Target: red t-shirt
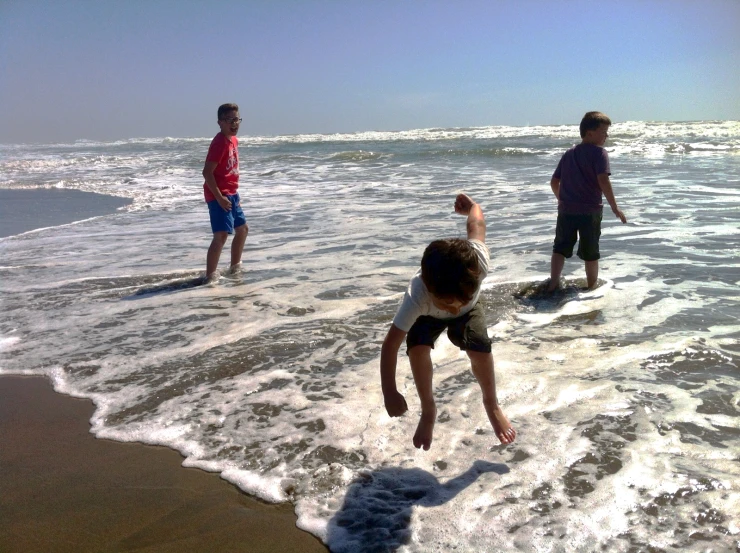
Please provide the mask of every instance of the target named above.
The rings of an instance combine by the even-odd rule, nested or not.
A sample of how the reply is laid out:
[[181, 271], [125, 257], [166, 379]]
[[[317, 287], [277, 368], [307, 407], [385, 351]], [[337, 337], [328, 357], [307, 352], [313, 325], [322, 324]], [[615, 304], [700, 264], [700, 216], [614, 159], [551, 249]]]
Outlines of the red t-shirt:
[[[238, 141], [236, 136], [228, 138], [222, 133], [219, 132], [211, 142], [205, 162], [216, 162], [217, 165], [214, 171], [214, 176], [218, 187], [223, 195], [233, 195], [237, 193], [239, 177], [238, 156]], [[204, 183], [204, 193], [206, 202], [212, 201], [216, 199], [206, 183]]]

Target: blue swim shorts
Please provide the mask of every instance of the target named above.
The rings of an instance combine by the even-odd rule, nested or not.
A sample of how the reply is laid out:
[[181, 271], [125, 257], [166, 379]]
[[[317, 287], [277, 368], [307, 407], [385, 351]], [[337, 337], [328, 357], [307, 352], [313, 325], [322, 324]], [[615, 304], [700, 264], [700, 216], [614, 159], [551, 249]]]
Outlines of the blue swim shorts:
[[224, 210], [219, 204], [217, 200], [213, 200], [207, 203], [209, 211], [212, 232], [226, 232], [229, 234], [233, 234], [235, 228], [239, 227], [246, 224], [246, 219], [240, 205], [240, 199], [239, 194], [225, 195], [231, 202], [232, 206], [230, 211]]

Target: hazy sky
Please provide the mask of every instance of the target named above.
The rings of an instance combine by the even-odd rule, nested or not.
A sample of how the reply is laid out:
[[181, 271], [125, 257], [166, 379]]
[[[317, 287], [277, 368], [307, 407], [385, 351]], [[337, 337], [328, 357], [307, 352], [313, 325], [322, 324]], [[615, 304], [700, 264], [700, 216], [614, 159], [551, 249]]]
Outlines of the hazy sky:
[[614, 121], [659, 120], [740, 119], [740, 0], [428, 0], [315, 0], [194, 1], [126, 0], [0, 0], [0, 142], [34, 142], [162, 136], [207, 138], [217, 132], [216, 109], [223, 102], [238, 102], [244, 121], [242, 134], [263, 135], [474, 126], [577, 123], [586, 110], [604, 110]]

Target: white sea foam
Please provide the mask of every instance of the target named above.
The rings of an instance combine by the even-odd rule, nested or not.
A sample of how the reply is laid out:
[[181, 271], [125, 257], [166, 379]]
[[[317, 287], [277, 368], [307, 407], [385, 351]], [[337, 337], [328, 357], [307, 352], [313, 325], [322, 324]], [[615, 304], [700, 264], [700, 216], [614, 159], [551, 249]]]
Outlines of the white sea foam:
[[[740, 133], [737, 122], [637, 123], [613, 124], [610, 145], [615, 192], [631, 224], [621, 226], [606, 208], [602, 234], [601, 287], [582, 292], [583, 264], [573, 258], [566, 263], [564, 292], [546, 298], [535, 291], [547, 277], [556, 210], [547, 184], [558, 154], [578, 139], [576, 126], [449, 129], [288, 137], [242, 137], [242, 201], [251, 227], [242, 274], [206, 286], [187, 285], [201, 276], [210, 235], [199, 172], [209, 139], [153, 139], [43, 146], [40, 150], [0, 146], [0, 181], [13, 187], [54, 186], [135, 197], [132, 210], [75, 224], [1, 240], [2, 316], [0, 328], [0, 373], [48, 375], [60, 392], [92, 399], [97, 405], [91, 428], [99, 437], [166, 445], [183, 453], [185, 465], [220, 473], [225, 479], [266, 500], [294, 502], [301, 526], [330, 544], [333, 551], [368, 551], [380, 543], [400, 551], [483, 551], [494, 542], [501, 551], [625, 551], [678, 545], [687, 552], [726, 547], [737, 533], [738, 364], [737, 243], [737, 145]], [[442, 336], [433, 351], [438, 417], [431, 451], [417, 451], [411, 444], [420, 410], [407, 358], [399, 353], [398, 385], [411, 411], [393, 420], [385, 413], [378, 376], [379, 346], [426, 244], [437, 236], [465, 236], [465, 219], [452, 213], [452, 200], [458, 191], [469, 192], [485, 209], [493, 266], [483, 290], [494, 353], [499, 401], [519, 433], [515, 445], [497, 445], [466, 356]]]
[[8, 348], [14, 344], [20, 341], [20, 337], [8, 336], [6, 337], [0, 336], [0, 350], [2, 350]]

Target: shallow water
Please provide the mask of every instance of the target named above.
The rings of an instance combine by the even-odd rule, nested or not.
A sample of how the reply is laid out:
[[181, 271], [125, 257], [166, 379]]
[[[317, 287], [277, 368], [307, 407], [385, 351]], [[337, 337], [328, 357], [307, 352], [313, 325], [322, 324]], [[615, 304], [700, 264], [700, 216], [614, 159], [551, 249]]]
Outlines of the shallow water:
[[[322, 538], [335, 551], [735, 551], [740, 547], [740, 402], [739, 379], [740, 122], [658, 123], [614, 124], [609, 144], [615, 194], [630, 223], [622, 226], [606, 209], [601, 242], [601, 285], [591, 293], [579, 290], [584, 268], [575, 259], [566, 263], [567, 290], [548, 298], [535, 293], [547, 274], [556, 211], [548, 180], [561, 153], [577, 140], [577, 127], [496, 127], [340, 135], [240, 138], [241, 192], [250, 227], [242, 274], [199, 285], [210, 235], [199, 174], [210, 139], [156, 139], [35, 146], [0, 146], [0, 187], [85, 189], [133, 199], [133, 203], [117, 214], [1, 239], [0, 373], [49, 374], [59, 392], [92, 398], [98, 407], [92, 429], [99, 437], [170, 445], [186, 455], [185, 464], [211, 470], [265, 500], [294, 502], [301, 526]], [[433, 352], [438, 417], [431, 451], [416, 451], [410, 443], [420, 410], [406, 358], [399, 356], [399, 389], [406, 395], [411, 412], [397, 420], [384, 413], [378, 375], [379, 347], [425, 245], [437, 237], [465, 236], [465, 219], [451, 212], [454, 195], [466, 191], [484, 207], [493, 266], [483, 292], [492, 336], [500, 401], [519, 434], [515, 445], [497, 445], [465, 357], [443, 337]]]

